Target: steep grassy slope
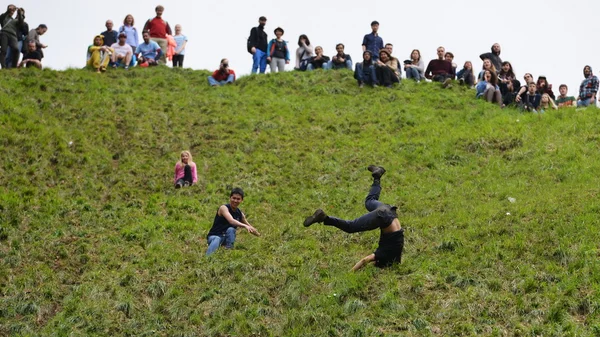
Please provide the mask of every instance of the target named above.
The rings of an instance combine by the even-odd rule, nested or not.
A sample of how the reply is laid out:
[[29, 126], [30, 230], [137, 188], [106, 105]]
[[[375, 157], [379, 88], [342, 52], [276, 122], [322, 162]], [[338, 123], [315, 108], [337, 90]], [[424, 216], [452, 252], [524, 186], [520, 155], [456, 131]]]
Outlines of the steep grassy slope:
[[[213, 89], [206, 85], [207, 72], [166, 69], [134, 70], [100, 75], [82, 71], [0, 71], [0, 335], [31, 336], [425, 336], [429, 335], [544, 336], [577, 336], [600, 335], [598, 218], [600, 118], [596, 109], [553, 111], [539, 117], [473, 100], [474, 93], [458, 86], [446, 91], [435, 84], [406, 82], [396, 89], [358, 89], [349, 72], [290, 73], [242, 78], [236, 85]], [[302, 219], [320, 206], [333, 215], [350, 219], [365, 213], [363, 201], [371, 181], [366, 166], [372, 162], [387, 167], [381, 200], [400, 206], [400, 220], [407, 232], [403, 263], [386, 271], [369, 267], [357, 273], [348, 272], [355, 262], [376, 249], [377, 231], [351, 235], [318, 225], [305, 230]], [[259, 239], [239, 231], [236, 248], [205, 258], [205, 237], [218, 206], [228, 201], [228, 191], [238, 185], [247, 193], [242, 209], [263, 235]], [[199, 184], [189, 189], [173, 190], [172, 169], [182, 149], [190, 149], [199, 168]]]

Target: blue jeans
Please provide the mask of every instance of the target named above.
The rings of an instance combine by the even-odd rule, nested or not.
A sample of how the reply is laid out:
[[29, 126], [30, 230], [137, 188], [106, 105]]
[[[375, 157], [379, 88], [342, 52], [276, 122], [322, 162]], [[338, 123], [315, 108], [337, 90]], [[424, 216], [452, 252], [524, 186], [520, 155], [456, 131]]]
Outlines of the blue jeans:
[[[307, 66], [307, 71], [311, 71], [316, 69], [312, 63], [309, 63]], [[322, 64], [322, 69], [325, 70], [330, 69], [329, 64], [330, 60], [329, 62], [325, 63]]]
[[328, 69], [342, 69], [346, 68], [350, 70], [352, 70], [352, 60], [346, 60], [344, 64], [335, 64], [331, 61], [328, 62]]
[[224, 85], [228, 83], [233, 83], [234, 81], [234, 75], [232, 74], [230, 74], [227, 79], [228, 80], [222, 81], [218, 81], [213, 78], [212, 75], [208, 77], [208, 81], [211, 86], [215, 86], [220, 85], [220, 86]]
[[222, 245], [229, 249], [233, 248], [234, 243], [236, 238], [236, 227], [229, 227], [226, 232], [220, 235], [213, 235], [209, 236], [207, 240], [208, 246], [207, 253], [206, 251], [206, 256], [208, 256], [215, 252], [218, 248]]
[[252, 72], [253, 74], [257, 73], [257, 72], [260, 66], [260, 73], [263, 74], [265, 73], [267, 64], [267, 54], [264, 52], [258, 49], [257, 48], [255, 52], [253, 55], [253, 61]]
[[[13, 49], [12, 48], [8, 48], [8, 49], [5, 61], [7, 65], [7, 68], [16, 68], [18, 65], [18, 61], [17, 64], [12, 64], [13, 53], [14, 53]], [[23, 46], [23, 41], [20, 40], [18, 43], [19, 51], [18, 49], [17, 54], [20, 54]]]
[[363, 68], [363, 64], [361, 63], [357, 63], [355, 69], [354, 77], [359, 83], [359, 84], [363, 83], [372, 84], [377, 84], [377, 79], [375, 69], [376, 68], [372, 65], [365, 69]]
[[344, 220], [337, 218], [328, 216], [324, 221], [324, 225], [336, 227], [348, 233], [353, 233], [372, 230], [379, 228], [384, 228], [390, 225], [395, 218], [397, 218], [396, 211], [396, 207], [392, 207], [379, 201], [379, 199], [381, 188], [379, 181], [374, 181], [365, 200], [365, 207], [370, 212], [354, 220]]
[[594, 106], [595, 105], [595, 101], [592, 101], [591, 98], [586, 98], [588, 99], [578, 99], [577, 102], [577, 107], [586, 107], [590, 105]]
[[406, 77], [409, 79], [414, 79], [415, 81], [419, 81], [422, 79], [420, 74], [417, 68], [413, 67], [411, 67], [406, 69]]

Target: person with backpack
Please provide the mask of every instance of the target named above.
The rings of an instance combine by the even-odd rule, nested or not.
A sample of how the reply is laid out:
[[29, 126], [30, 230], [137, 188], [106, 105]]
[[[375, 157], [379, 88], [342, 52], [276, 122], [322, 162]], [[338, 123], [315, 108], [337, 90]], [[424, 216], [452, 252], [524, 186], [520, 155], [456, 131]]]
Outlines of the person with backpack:
[[264, 30], [266, 24], [267, 18], [262, 15], [259, 19], [259, 26], [255, 27], [251, 29], [250, 35], [247, 41], [247, 49], [249, 53], [253, 55], [253, 60], [252, 73], [255, 74], [260, 68], [260, 73], [263, 74], [265, 73], [267, 64], [267, 42], [268, 40], [267, 35]]
[[273, 73], [277, 70], [279, 72], [285, 71], [285, 65], [290, 63], [290, 55], [286, 40], [281, 39], [285, 31], [281, 27], [277, 27], [274, 31], [276, 38], [270, 41], [267, 48], [268, 52], [267, 60], [270, 64], [271, 73]]
[[[167, 34], [172, 36], [172, 31], [170, 26], [168, 22], [162, 19], [162, 15], [164, 11], [164, 6], [158, 5], [155, 9], [156, 17], [148, 20], [144, 25], [143, 32], [149, 31], [151, 40], [155, 42], [159, 45], [161, 50], [166, 51], [168, 48]], [[166, 53], [162, 53], [158, 62], [163, 65], [166, 64]]]

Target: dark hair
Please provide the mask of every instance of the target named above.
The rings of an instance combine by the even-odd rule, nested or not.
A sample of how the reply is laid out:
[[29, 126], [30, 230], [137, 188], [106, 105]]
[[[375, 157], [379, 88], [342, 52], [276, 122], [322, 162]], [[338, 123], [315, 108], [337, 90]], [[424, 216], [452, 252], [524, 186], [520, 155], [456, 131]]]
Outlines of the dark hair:
[[342, 46], [344, 49], [345, 47], [343, 43], [340, 43], [336, 44], [336, 50], [338, 46]]
[[40, 24], [38, 27], [38, 29], [47, 29], [47, 25], [43, 24]]
[[243, 200], [244, 198], [244, 192], [241, 188], [237, 187], [236, 187], [231, 190], [230, 197], [234, 195], [235, 194], [240, 195]]
[[279, 31], [283, 34], [282, 35], [284, 34], [284, 30], [280, 27], [277, 27], [274, 31], [274, 33], [275, 35], [277, 31]]
[[446, 52], [445, 55], [446, 56], [450, 55], [450, 57], [454, 59], [454, 54], [451, 52]]
[[393, 47], [393, 44], [391, 43], [386, 43], [384, 47], [387, 47], [388, 45]]
[[265, 16], [261, 16], [259, 19], [259, 21], [267, 21], [267, 18]]
[[164, 7], [162, 5], [158, 5], [157, 7], [156, 5], [155, 11], [162, 10], [164, 11]]
[[485, 78], [485, 72], [489, 72], [491, 75], [490, 84], [493, 84], [491, 85], [496, 86], [498, 83], [498, 78], [495, 72], [491, 70], [485, 70], [484, 73], [484, 80]]
[[559, 87], [559, 89], [564, 87], [564, 88], [568, 89], [568, 86], [565, 84], [561, 84]]
[[375, 20], [376, 21], [373, 21], [371, 22], [371, 26], [375, 25], [379, 25], [379, 22]]
[[409, 59], [413, 60], [412, 59], [412, 53], [416, 51], [419, 55], [419, 59], [416, 61], [420, 61], [421, 57], [420, 51], [418, 49], [414, 49], [413, 51], [412, 49], [410, 56], [409, 54]]
[[303, 34], [299, 36], [298, 43], [299, 46], [302, 46], [301, 41], [304, 38], [306, 41], [306, 45], [309, 46], [310, 44], [310, 42], [307, 36], [308, 35]]
[[509, 61], [504, 61], [503, 63], [502, 61], [502, 66], [507, 65], [509, 65], [510, 69], [508, 71], [504, 72], [505, 71], [501, 68], [499, 71], [499, 74], [502, 75], [512, 77], [510, 78], [514, 79], [516, 78], [512, 65]]

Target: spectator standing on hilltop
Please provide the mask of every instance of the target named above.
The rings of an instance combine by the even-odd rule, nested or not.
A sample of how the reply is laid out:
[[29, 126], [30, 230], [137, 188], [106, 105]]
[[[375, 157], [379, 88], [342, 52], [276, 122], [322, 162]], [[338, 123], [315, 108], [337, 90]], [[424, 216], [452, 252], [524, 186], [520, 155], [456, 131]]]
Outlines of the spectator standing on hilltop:
[[119, 33], [125, 33], [127, 37], [126, 43], [131, 46], [134, 52], [139, 44], [139, 35], [137, 30], [134, 26], [134, 19], [132, 15], [128, 14], [125, 18], [122, 25], [119, 29]]
[[276, 71], [281, 72], [285, 71], [285, 65], [290, 63], [290, 56], [289, 49], [286, 42], [282, 38], [284, 31], [281, 27], [277, 27], [274, 31], [276, 38], [271, 40], [268, 45], [267, 50], [268, 55], [267, 60], [269, 62], [270, 66], [271, 73], [275, 73]]
[[113, 29], [113, 24], [112, 20], [107, 20], [105, 24], [105, 26], [107, 30], [101, 33], [100, 35], [102, 35], [104, 40], [104, 45], [107, 46], [112, 46], [113, 44], [118, 42], [118, 32], [114, 30]]
[[172, 60], [173, 64], [173, 67], [183, 67], [183, 63], [184, 59], [186, 45], [188, 40], [186, 36], [182, 34], [182, 27], [178, 23], [175, 27], [175, 35], [173, 37], [177, 44], [174, 55]]
[[418, 49], [414, 49], [411, 53], [410, 58], [404, 61], [404, 69], [406, 73], [406, 78], [414, 79], [418, 83], [425, 78], [424, 73], [425, 68], [424, 66], [424, 62], [422, 61], [420, 52]]
[[229, 68], [229, 63], [227, 58], [223, 58], [220, 63], [219, 69], [215, 70], [212, 75], [208, 77], [208, 81], [210, 85], [214, 87], [218, 86], [222, 86], [226, 84], [231, 84], [235, 81], [236, 77], [235, 72]]
[[236, 233], [237, 227], [245, 228], [249, 233], [259, 237], [260, 234], [247, 220], [245, 215], [239, 207], [244, 198], [244, 191], [240, 188], [233, 188], [230, 194], [230, 200], [229, 204], [221, 205], [216, 214], [212, 226], [207, 235], [208, 248], [206, 254], [208, 256], [215, 252], [222, 245], [229, 249], [233, 248], [236, 237]]
[[597, 77], [593, 74], [591, 66], [586, 65], [583, 70], [584, 79], [580, 85], [580, 89], [579, 96], [577, 102], [577, 107], [586, 107], [590, 105], [595, 106], [596, 102], [596, 97], [598, 90], [599, 86], [599, 82]]
[[443, 87], [448, 87], [451, 81], [452, 73], [453, 71], [451, 63], [445, 60], [445, 48], [441, 46], [437, 48], [437, 54], [438, 58], [430, 61], [425, 71], [425, 77], [434, 81], [443, 83]]
[[24, 55], [23, 59], [17, 68], [28, 67], [26, 68], [35, 67], [39, 69], [42, 69], [42, 64], [41, 62], [42, 58], [41, 54], [37, 50], [36, 46], [35, 41], [31, 40], [28, 43], [28, 51]]
[[91, 68], [95, 70], [99, 73], [105, 71], [110, 61], [110, 56], [114, 51], [113, 49], [105, 45], [104, 44], [102, 35], [96, 35], [93, 40], [93, 44], [88, 47], [88, 56], [87, 67]]
[[135, 53], [138, 58], [138, 66], [143, 67], [154, 66], [159, 65], [157, 61], [163, 53], [159, 45], [154, 41], [150, 40], [150, 33], [144, 30], [143, 35], [143, 41], [145, 42], [139, 44], [135, 52]]
[[163, 51], [157, 61], [161, 64], [166, 64], [166, 55], [165, 53], [168, 47], [167, 34], [172, 36], [172, 31], [170, 26], [167, 21], [163, 20], [162, 16], [164, 11], [164, 7], [162, 5], [158, 5], [155, 9], [156, 16], [154, 18], [147, 20], [144, 26], [143, 32], [149, 31], [151, 40], [155, 42], [159, 45], [161, 50]]
[[481, 54], [480, 57], [481, 60], [489, 59], [491, 61], [495, 68], [497, 70], [501, 69], [502, 63], [502, 59], [500, 58], [501, 48], [499, 44], [495, 42], [491, 48], [491, 52]]
[[370, 51], [374, 61], [378, 61], [377, 60], [379, 56], [379, 51], [384, 48], [384, 44], [383, 39], [379, 36], [378, 32], [379, 26], [379, 21], [372, 21], [371, 26], [372, 32], [364, 36], [362, 44], [362, 51]]
[[299, 36], [298, 42], [298, 46], [299, 46], [296, 50], [296, 65], [295, 70], [299, 70], [303, 71], [307, 70], [308, 65], [311, 59], [314, 55], [313, 48], [307, 35], [303, 34]]
[[566, 84], [561, 84], [559, 87], [559, 91], [560, 95], [557, 98], [555, 102], [558, 106], [559, 108], [562, 107], [566, 107], [573, 106], [575, 105], [577, 100], [576, 100], [574, 96], [567, 96], [568, 88]]
[[469, 87], [473, 87], [475, 84], [475, 77], [473, 73], [473, 69], [472, 62], [470, 61], [466, 61], [463, 66], [463, 70], [462, 68], [456, 75], [460, 84], [462, 85], [466, 85]]
[[344, 53], [345, 46], [341, 43], [336, 44], [336, 49], [337, 55], [333, 56], [330, 62], [328, 67], [331, 69], [345, 69], [352, 70], [352, 60], [350, 55]]
[[541, 74], [538, 78], [536, 85], [537, 87], [537, 91], [541, 96], [545, 93], [549, 94], [552, 99], [556, 98], [552, 90], [552, 85], [547, 82], [546, 76], [542, 75]]
[[259, 19], [259, 25], [252, 28], [247, 43], [248, 52], [253, 55], [253, 60], [252, 73], [255, 74], [260, 68], [260, 73], [264, 74], [266, 70], [267, 60], [267, 54], [268, 38], [266, 33], [264, 30], [267, 21], [267, 17], [261, 16]]
[[369, 263], [374, 262], [376, 267], [382, 268], [392, 266], [393, 264], [400, 263], [404, 244], [404, 231], [401, 227], [397, 214], [397, 207], [386, 204], [379, 201], [381, 190], [380, 180], [382, 176], [386, 171], [383, 167], [371, 165], [367, 169], [372, 172], [373, 182], [369, 192], [365, 200], [365, 207], [369, 213], [353, 220], [345, 220], [329, 216], [321, 209], [317, 209], [314, 214], [306, 218], [303, 224], [306, 228], [316, 223], [322, 223], [326, 226], [335, 227], [347, 233], [355, 233], [378, 229], [380, 230], [380, 234], [378, 247], [375, 252], [365, 257], [355, 264], [351, 271], [356, 271]]
[[365, 83], [374, 87], [377, 87], [377, 83], [378, 83], [375, 70], [375, 63], [372, 58], [370, 51], [366, 50], [363, 53], [363, 62], [358, 62], [355, 67], [354, 78], [358, 81], [359, 88], [363, 88]]
[[[14, 50], [9, 47], [6, 56], [6, 60], [7, 68], [11, 68], [19, 66], [17, 64], [13, 64], [13, 53], [21, 54], [21, 53], [25, 54], [28, 50], [27, 40], [27, 36], [29, 31], [29, 26], [27, 22], [23, 21], [17, 32], [18, 46], [19, 50]], [[17, 63], [19, 59], [17, 56]]]
[[127, 71], [132, 62], [133, 56], [133, 51], [130, 45], [126, 43], [127, 37], [125, 33], [119, 33], [118, 40], [119, 38], [119, 42], [112, 44], [111, 47], [114, 51], [111, 56], [111, 62], [113, 68], [117, 68], [119, 64], [122, 64]]
[[330, 59], [328, 56], [323, 55], [323, 49], [320, 45], [315, 48], [315, 56], [311, 58], [306, 70], [310, 71], [321, 68], [322, 69], [327, 70]]
[[175, 166], [174, 184], [176, 189], [183, 187], [191, 186], [197, 182], [197, 168], [195, 163], [193, 162], [191, 153], [188, 151], [182, 151], [180, 155], [180, 161], [177, 162]]
[[[15, 51], [12, 55], [12, 60], [11, 64], [14, 66], [18, 65], [18, 61], [20, 56], [18, 41], [18, 35], [24, 22], [25, 16], [25, 10], [22, 8], [17, 8], [13, 5], [9, 5], [6, 12], [0, 15], [0, 26], [2, 27], [0, 31], [0, 64], [3, 69], [7, 68], [6, 58], [8, 51], [8, 47]], [[17, 15], [16, 18], [12, 18], [16, 10]]]

